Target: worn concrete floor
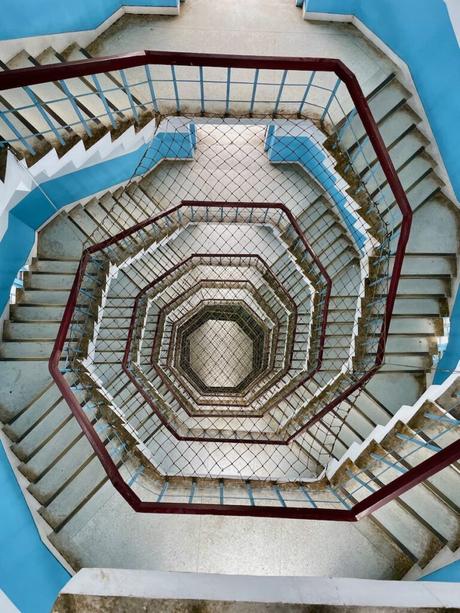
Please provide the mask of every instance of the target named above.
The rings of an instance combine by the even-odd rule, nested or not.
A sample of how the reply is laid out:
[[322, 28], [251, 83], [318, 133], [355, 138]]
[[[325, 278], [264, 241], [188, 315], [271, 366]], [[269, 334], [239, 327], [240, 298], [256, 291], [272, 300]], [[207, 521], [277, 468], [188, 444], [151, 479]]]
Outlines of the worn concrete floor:
[[365, 91], [375, 85], [394, 69], [393, 65], [351, 25], [338, 23], [312, 23], [304, 20], [300, 9], [295, 7], [295, 0], [203, 0], [187, 0], [181, 4], [181, 15], [172, 17], [145, 15], [124, 15], [89, 47], [91, 54], [98, 56], [126, 53], [147, 49], [172, 51], [289, 56], [332, 57], [341, 59], [353, 70]]
[[236, 574], [330, 576], [370, 578], [394, 578], [398, 576], [399, 557], [365, 520], [357, 524], [310, 521], [207, 516], [149, 515], [134, 513], [116, 491], [82, 529], [71, 538], [72, 547], [83, 567], [105, 567]]

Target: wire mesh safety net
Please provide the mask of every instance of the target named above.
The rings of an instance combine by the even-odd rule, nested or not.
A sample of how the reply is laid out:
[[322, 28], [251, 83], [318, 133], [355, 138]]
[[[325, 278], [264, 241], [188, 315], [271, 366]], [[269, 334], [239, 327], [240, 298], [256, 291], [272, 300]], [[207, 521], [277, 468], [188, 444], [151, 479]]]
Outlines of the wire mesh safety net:
[[343, 423], [360, 390], [352, 387], [375, 363], [384, 312], [390, 237], [382, 234], [383, 222], [363, 216], [347, 185], [336, 169], [337, 161], [323, 144], [327, 137], [312, 121], [206, 117], [158, 117], [156, 130], [128, 187], [103, 197], [71, 217], [93, 250], [80, 279], [81, 292], [66, 348], [66, 369], [77, 377], [84, 406], [121, 467], [141, 467], [149, 474], [136, 482], [157, 497], [165, 482], [177, 489], [197, 479], [209, 483], [258, 481], [259, 485], [307, 482], [320, 477], [337, 447]]
[[[325, 467], [347, 449], [347, 417], [362, 391], [362, 381], [382, 363], [382, 339], [388, 327], [387, 295], [401, 218], [393, 192], [381, 179], [383, 171], [346, 90], [332, 73], [162, 66], [144, 66], [120, 72], [124, 86], [118, 88], [110, 74], [87, 77], [97, 85], [78, 94], [71, 78], [64, 82], [69, 100], [88, 107], [92, 100], [107, 103], [95, 120], [116, 123], [115, 105], [123, 117], [131, 110], [140, 128], [148, 123], [149, 137], [140, 150], [135, 171], [127, 185], [74, 208], [68, 216], [76, 236], [86, 249], [76, 280], [76, 294], [59, 366], [91, 428], [114, 462], [124, 482], [144, 500], [257, 504], [283, 506], [288, 498], [295, 505], [344, 505], [324, 484]], [[17, 138], [31, 155], [32, 137]], [[312, 483], [318, 483], [319, 500], [312, 502]], [[48, 109], [62, 102], [61, 98], [45, 100]], [[65, 127], [78, 131], [78, 121]]]

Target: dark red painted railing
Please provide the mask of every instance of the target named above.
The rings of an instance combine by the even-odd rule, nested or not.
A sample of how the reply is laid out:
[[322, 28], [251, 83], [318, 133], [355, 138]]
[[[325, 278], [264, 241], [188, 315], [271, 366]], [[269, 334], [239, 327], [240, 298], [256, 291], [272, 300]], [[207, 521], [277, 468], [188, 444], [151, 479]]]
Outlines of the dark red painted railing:
[[[238, 56], [145, 51], [140, 53], [8, 71], [0, 74], [0, 90], [26, 86], [150, 64], [157, 65], [168, 65], [311, 71], [335, 73], [346, 86], [376, 154], [402, 216], [402, 220], [387, 298], [385, 314], [380, 335], [375, 369], [356, 382], [355, 389], [360, 388], [383, 362], [386, 342], [411, 224], [412, 213], [406, 196], [363, 93], [354, 74], [339, 59]], [[386, 485], [348, 510], [333, 509], [222, 505], [214, 505], [143, 502], [123, 480], [113, 460], [101, 441], [71, 390], [59, 368], [59, 362], [72, 316], [73, 306], [77, 301], [79, 283], [90, 256], [96, 250], [93, 246], [83, 254], [50, 360], [50, 372], [103, 465], [114, 486], [135, 510], [141, 512], [155, 512], [236, 515], [306, 518], [339, 521], [354, 521], [374, 511], [384, 504], [458, 459], [460, 455], [460, 441], [455, 442]], [[340, 397], [335, 400], [334, 407], [344, 399]], [[114, 241], [108, 239], [107, 245]]]
[[[165, 213], [172, 213], [183, 207], [210, 209], [214, 208], [247, 209], [262, 209], [280, 210], [286, 216], [306, 250], [309, 254], [324, 278], [326, 290], [322, 310], [321, 327], [319, 337], [319, 347], [315, 366], [293, 386], [289, 387], [289, 393], [303, 385], [318, 372], [321, 370], [325, 342], [329, 304], [332, 286], [332, 280], [321, 262], [308, 243], [298, 223], [287, 207], [281, 204], [230, 202], [192, 201], [183, 201], [182, 204], [135, 226], [127, 232], [122, 232], [116, 236], [124, 238], [135, 233], [137, 229], [153, 224], [158, 219], [165, 217]], [[178, 440], [193, 441], [221, 442], [258, 443], [277, 445], [286, 445], [296, 436], [290, 436], [288, 440], [280, 438], [241, 438], [237, 437], [229, 438], [220, 438], [181, 436], [171, 425], [165, 421], [155, 402], [143, 390], [130, 370], [129, 365], [129, 355], [132, 339], [132, 335], [139, 301], [144, 294], [167, 277], [175, 272], [183, 265], [196, 256], [196, 254], [177, 264], [149, 284], [136, 296], [122, 365], [124, 371], [165, 425]], [[226, 257], [225, 254], [216, 254], [216, 257]], [[260, 256], [251, 256], [261, 260]], [[238, 258], [238, 253], [233, 255]]]
[[[253, 254], [197, 254], [181, 262], [179, 266], [185, 265], [186, 263], [194, 258], [240, 258], [257, 261], [265, 268], [265, 274], [271, 278], [271, 282], [277, 285], [279, 291], [284, 291], [274, 275], [271, 273], [267, 263], [259, 255]], [[170, 383], [160, 367], [156, 364], [154, 359], [156, 347], [158, 346], [159, 332], [159, 327], [157, 326], [152, 344], [151, 359], [151, 365], [174, 396], [179, 402], [181, 399], [177, 394], [174, 386]], [[294, 351], [294, 344], [292, 341], [288, 358], [284, 367], [276, 377], [268, 383], [265, 383], [258, 395], [286, 373], [291, 365]], [[211, 412], [213, 413], [196, 411], [190, 412], [187, 406], [184, 406], [184, 410], [189, 416], [198, 417], [205, 417], [211, 415], [214, 417], [226, 417], [228, 413]], [[283, 298], [290, 303], [290, 308], [293, 314], [292, 334], [295, 336], [297, 328], [297, 309], [295, 304], [287, 293]], [[245, 411], [239, 414], [236, 410], [231, 412], [231, 417], [246, 417], [250, 414], [252, 416], [261, 416], [261, 414]], [[238, 403], [226, 398], [225, 403], [225, 407], [232, 406], [240, 407], [247, 406], [248, 402]], [[194, 398], [194, 404], [207, 406], [209, 402]], [[169, 303], [160, 309], [158, 319], [161, 320], [166, 308], [169, 307]], [[129, 346], [127, 342], [124, 358], [124, 362], [128, 364], [128, 356]], [[222, 279], [206, 279], [206, 282], [219, 283]], [[255, 286], [250, 282], [246, 282], [255, 292]], [[230, 280], [225, 283], [232, 285], [236, 282]]]

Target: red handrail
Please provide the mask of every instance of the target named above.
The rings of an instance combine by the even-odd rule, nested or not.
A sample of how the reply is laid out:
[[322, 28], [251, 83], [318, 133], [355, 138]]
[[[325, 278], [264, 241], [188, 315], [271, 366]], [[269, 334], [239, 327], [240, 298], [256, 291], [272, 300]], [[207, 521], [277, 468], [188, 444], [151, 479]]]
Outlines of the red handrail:
[[[258, 260], [265, 268], [265, 274], [271, 277], [272, 281], [278, 285], [278, 289], [282, 289], [276, 278], [270, 271], [266, 262], [257, 254], [201, 254], [197, 253], [181, 262], [180, 266], [184, 265], [193, 258], [244, 258]], [[177, 400], [180, 400], [176, 393], [175, 387], [170, 383], [160, 367], [154, 362], [155, 348], [158, 342], [159, 329], [157, 325], [152, 345], [151, 360], [151, 365]], [[297, 329], [297, 308], [291, 298], [286, 294], [284, 297], [289, 304], [293, 314], [293, 335]], [[287, 364], [274, 380], [284, 376], [292, 363], [294, 349], [294, 345], [292, 342], [287, 363]], [[198, 417], [205, 417], [211, 415], [211, 413], [196, 411], [190, 412], [187, 406], [183, 406], [184, 410], [189, 416]], [[247, 406], [246, 403], [236, 403], [226, 400], [224, 406]], [[232, 417], [247, 417], [248, 411], [239, 414], [232, 411]], [[195, 398], [194, 403], [197, 405], [208, 405], [208, 402], [201, 401]], [[213, 417], [225, 417], [227, 414], [216, 412], [212, 412]], [[165, 310], [165, 305], [159, 310], [159, 321]], [[257, 413], [249, 413], [253, 416], [262, 416]], [[251, 286], [255, 289], [255, 286], [250, 282], [245, 281]], [[267, 389], [268, 384], [265, 384], [261, 390]], [[211, 280], [217, 282], [221, 280], [220, 279]], [[230, 279], [227, 283], [234, 283]], [[127, 351], [125, 348], [125, 356], [127, 356]], [[206, 279], [206, 283], [210, 280]]]
[[[315, 374], [320, 371], [323, 357], [327, 325], [328, 309], [332, 287], [332, 280], [317, 256], [307, 241], [298, 223], [286, 206], [279, 203], [262, 203], [195, 201], [182, 201], [182, 203], [157, 215], [120, 232], [112, 237], [88, 248], [86, 253], [87, 257], [78, 273], [79, 282], [75, 293], [71, 293], [64, 312], [63, 318], [53, 352], [52, 357], [57, 346], [60, 346], [59, 353], [61, 353], [67, 337], [76, 303], [79, 288], [89, 259], [89, 255], [113, 245], [137, 232], [178, 211], [182, 208], [199, 208], [262, 209], [281, 210], [286, 216], [322, 274], [325, 280], [326, 290], [321, 326], [318, 356], [315, 368], [308, 372], [290, 391], [296, 389]], [[260, 443], [272, 445], [287, 445], [293, 437], [286, 439], [252, 439], [218, 438], [181, 436], [164, 417], [154, 402], [138, 383], [128, 366], [128, 359], [138, 302], [141, 296], [147, 291], [176, 271], [184, 262], [179, 262], [170, 269], [163, 273], [141, 291], [136, 298], [133, 308], [126, 346], [122, 363], [123, 370], [157, 415], [162, 423], [178, 440], [189, 441], [256, 443]], [[65, 329], [61, 329], [65, 321]], [[184, 261], [192, 259], [193, 255]]]
[[[8, 71], [0, 74], [0, 90], [150, 64], [286, 70], [318, 71], [333, 72], [345, 83], [389, 184], [402, 215], [401, 226], [381, 331], [375, 368], [356, 383], [353, 389], [359, 389], [383, 362], [384, 352], [412, 219], [412, 212], [406, 196], [363, 93], [354, 74], [339, 59], [241, 56], [145, 51], [139, 53]], [[59, 369], [59, 360], [72, 314], [69, 305], [76, 304], [79, 281], [90, 254], [95, 250], [93, 246], [83, 254], [50, 360], [50, 371], [116, 488], [136, 511], [147, 512], [194, 513], [309, 518], [326, 520], [353, 521], [373, 511], [460, 457], [460, 440], [421, 463], [357, 504], [352, 510], [263, 507], [252, 507], [241, 505], [209, 505], [142, 502], [121, 477], [116, 466], [88, 420]], [[343, 396], [334, 401], [334, 407], [342, 401]], [[110, 239], [105, 244], [112, 244], [114, 240]], [[318, 414], [314, 420], [320, 419], [322, 415]]]
[[[323, 358], [332, 281], [326, 270], [308, 243], [298, 223], [288, 208], [281, 204], [230, 202], [194, 201], [183, 201], [181, 205], [168, 210], [117, 235], [124, 238], [136, 231], [140, 225], [144, 227], [153, 223], [167, 214], [179, 210], [182, 206], [200, 208], [279, 209], [283, 211], [307, 250], [325, 278], [326, 290], [321, 327], [318, 356], [316, 366], [304, 376], [293, 386], [289, 388], [289, 393], [295, 390], [320, 371]], [[142, 295], [195, 256], [193, 255], [183, 261], [178, 263], [148, 285], [136, 296], [122, 365], [123, 369], [141, 393], [143, 393], [135, 378], [129, 370], [128, 363], [129, 350], [132, 340], [132, 335], [138, 303]], [[220, 438], [212, 439], [205, 437], [184, 437], [180, 435], [169, 425], [165, 424], [178, 440], [192, 441], [225, 442], [235, 442], [235, 438], [224, 439]], [[289, 441], [285, 439], [237, 439], [241, 442], [287, 445]], [[147, 401], [160, 418], [158, 407], [147, 394], [143, 394]], [[260, 260], [260, 256], [250, 255]], [[225, 258], [224, 254], [218, 255]], [[233, 255], [238, 258], [238, 253]], [[106, 245], [106, 241], [100, 245]], [[91, 248], [95, 249], [97, 245]]]

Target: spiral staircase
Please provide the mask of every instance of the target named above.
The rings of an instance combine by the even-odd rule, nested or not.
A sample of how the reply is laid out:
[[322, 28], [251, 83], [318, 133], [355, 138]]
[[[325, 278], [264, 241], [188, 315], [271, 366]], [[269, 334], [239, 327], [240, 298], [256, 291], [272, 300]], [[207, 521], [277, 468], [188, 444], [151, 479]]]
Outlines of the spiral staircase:
[[[36, 247], [3, 327], [0, 418], [22, 473], [46, 523], [49, 539], [75, 570], [85, 563], [73, 540], [117, 491], [135, 511], [149, 513], [207, 514], [358, 522], [370, 539], [393, 552], [395, 579], [417, 565], [423, 568], [441, 551], [458, 549], [460, 534], [458, 444], [460, 421], [457, 374], [451, 374], [442, 385], [431, 385], [438, 344], [456, 287], [458, 210], [448, 196], [405, 86], [393, 72], [361, 93], [353, 76], [336, 63], [322, 68], [312, 60], [191, 57], [154, 52], [111, 65], [109, 60], [91, 60], [88, 50], [72, 45], [61, 53], [49, 48], [36, 58], [23, 51], [1, 67], [9, 85], [0, 92], [0, 139], [10, 152], [2, 158], [5, 186], [15, 158], [33, 175], [36, 184], [52, 178], [43, 161], [56, 153], [65, 169], [77, 169], [71, 153], [83, 143], [89, 155], [108, 134], [114, 144], [131, 130], [150, 135], [130, 180], [57, 211], [39, 230]], [[430, 240], [440, 225], [443, 240]]]

